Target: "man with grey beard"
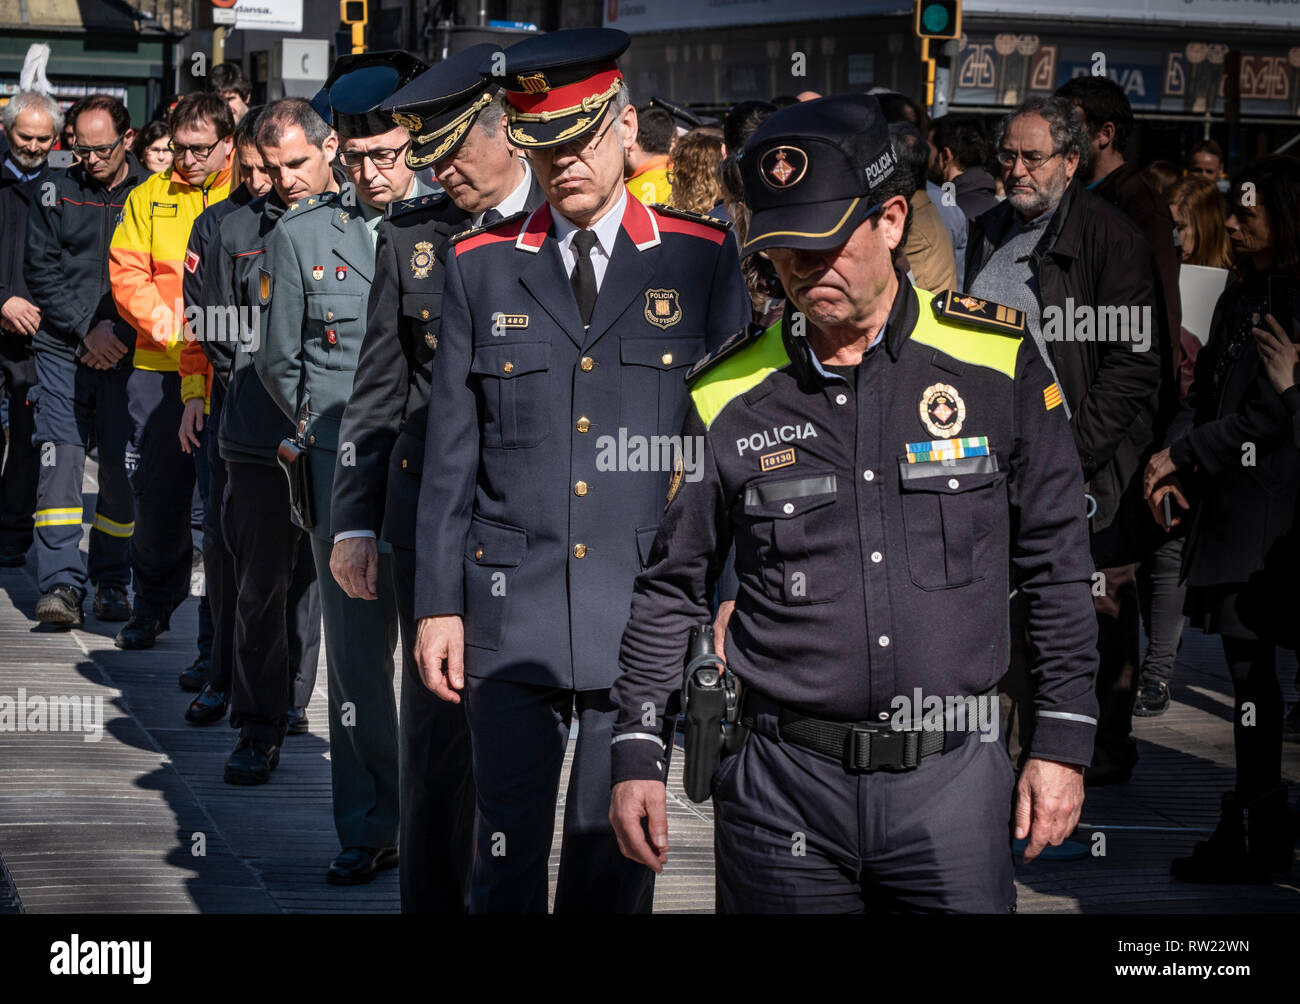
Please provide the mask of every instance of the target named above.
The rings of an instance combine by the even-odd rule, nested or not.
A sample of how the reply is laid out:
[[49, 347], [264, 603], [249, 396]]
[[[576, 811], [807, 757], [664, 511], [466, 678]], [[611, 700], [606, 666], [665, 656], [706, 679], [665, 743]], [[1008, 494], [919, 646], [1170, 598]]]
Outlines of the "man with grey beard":
[[48, 157], [64, 121], [57, 103], [40, 93], [22, 92], [12, 97], [0, 114], [9, 148], [0, 167], [0, 264], [0, 400], [8, 400], [8, 448], [6, 456], [4, 431], [0, 435], [0, 568], [25, 565], [25, 555], [32, 541], [37, 482], [37, 452], [33, 442], [34, 420], [27, 392], [35, 380], [35, 364], [30, 341], [41, 323], [41, 311], [33, 301], [23, 276], [23, 254], [29, 205], [49, 174]]
[[[1103, 577], [1105, 593], [1093, 599], [1099, 617], [1101, 662], [1097, 685], [1102, 714], [1088, 784], [1127, 782], [1136, 761], [1136, 746], [1130, 735], [1133, 689], [1138, 661], [1138, 610], [1135, 569], [1143, 452], [1151, 439], [1161, 370], [1160, 354], [1097, 334], [1085, 340], [1056, 340], [1043, 322], [1046, 308], [1071, 313], [1084, 308], [1104, 317], [1103, 308], [1155, 307], [1158, 297], [1150, 247], [1132, 222], [1109, 203], [1085, 190], [1078, 173], [1088, 140], [1076, 111], [1064, 99], [1030, 98], [1000, 123], [994, 150], [1003, 169], [1007, 200], [972, 222], [964, 288], [971, 294], [1025, 310], [1027, 327], [1060, 388], [1083, 469], [1093, 557]], [[1018, 659], [1013, 647], [1012, 669], [1000, 689], [1020, 705], [1019, 748], [1028, 748], [1033, 725], [1024, 657]], [[1013, 604], [1013, 639], [1023, 639], [1018, 604]]]

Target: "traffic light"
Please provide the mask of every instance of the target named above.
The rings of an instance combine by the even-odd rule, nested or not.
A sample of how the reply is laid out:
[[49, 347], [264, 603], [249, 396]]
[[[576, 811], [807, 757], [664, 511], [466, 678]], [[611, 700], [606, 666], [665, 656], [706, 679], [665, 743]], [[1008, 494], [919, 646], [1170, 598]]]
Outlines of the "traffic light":
[[365, 31], [368, 18], [367, 0], [340, 0], [340, 20], [351, 27], [351, 52], [360, 53], [365, 51]]
[[924, 39], [955, 39], [961, 36], [961, 0], [916, 0], [914, 31], [917, 36]]

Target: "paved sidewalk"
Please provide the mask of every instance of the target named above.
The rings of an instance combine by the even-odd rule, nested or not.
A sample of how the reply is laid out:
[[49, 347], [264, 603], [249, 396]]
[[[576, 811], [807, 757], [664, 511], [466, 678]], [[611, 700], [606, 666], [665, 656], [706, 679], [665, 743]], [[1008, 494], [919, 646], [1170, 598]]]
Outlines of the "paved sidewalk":
[[[0, 571], [0, 696], [80, 697], [103, 702], [103, 735], [95, 743], [74, 732], [0, 732], [0, 912], [392, 912], [398, 910], [397, 872], [387, 872], [367, 887], [337, 888], [324, 883], [325, 866], [338, 848], [331, 819], [324, 653], [310, 710], [311, 733], [288, 738], [272, 782], [256, 789], [227, 786], [220, 775], [235, 735], [225, 724], [201, 729], [185, 725], [181, 715], [191, 696], [177, 689], [176, 674], [193, 659], [197, 601], [188, 600], [154, 650], [122, 653], [111, 642], [118, 625], [98, 624], [89, 609], [85, 629], [53, 632], [33, 620], [37, 592], [30, 567]], [[1142, 758], [1132, 783], [1089, 792], [1079, 838], [1091, 842], [1104, 833], [1106, 854], [1073, 862], [1039, 862], [1017, 868], [1020, 912], [1300, 912], [1300, 884], [1253, 887], [1192, 886], [1170, 880], [1167, 863], [1214, 827], [1220, 793], [1232, 784], [1231, 692], [1218, 641], [1188, 630], [1178, 659], [1172, 709], [1160, 718], [1134, 720]], [[706, 912], [713, 909], [712, 811], [689, 802], [682, 793], [679, 756], [669, 788], [672, 858], [655, 891], [656, 912]], [[1296, 701], [1295, 661], [1286, 657], [1279, 669], [1288, 702]], [[1292, 784], [1300, 780], [1300, 744], [1285, 745], [1285, 769]], [[558, 841], [552, 857], [552, 888], [558, 857]]]

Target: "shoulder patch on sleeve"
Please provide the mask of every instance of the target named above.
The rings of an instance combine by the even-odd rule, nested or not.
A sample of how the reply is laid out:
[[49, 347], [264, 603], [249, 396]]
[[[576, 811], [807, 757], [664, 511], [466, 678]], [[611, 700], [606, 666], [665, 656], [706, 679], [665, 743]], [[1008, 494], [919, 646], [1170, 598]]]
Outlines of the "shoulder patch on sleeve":
[[660, 203], [653, 203], [650, 208], [660, 215], [675, 218], [709, 226], [724, 232], [730, 231], [732, 227], [730, 222], [690, 211], [668, 206]]
[[948, 290], [935, 295], [932, 301], [932, 308], [936, 317], [956, 323], [1009, 335], [1024, 335], [1026, 328], [1026, 319], [1023, 311], [990, 300], [978, 298], [955, 290]]
[[1056, 407], [1062, 404], [1062, 395], [1058, 384], [1054, 382], [1043, 390], [1043, 396], [1046, 411], [1050, 411]]
[[196, 252], [191, 249], [187, 249], [185, 253], [184, 263], [184, 267], [187, 272], [194, 274], [200, 263], [200, 257]]
[[684, 379], [688, 385], [692, 384], [712, 368], [756, 341], [764, 333], [764, 329], [758, 323], [751, 323], [728, 338], [714, 351], [697, 361], [687, 372]]
[[479, 226], [462, 231], [451, 237], [449, 243], [454, 245], [462, 241], [487, 232], [496, 230], [505, 226], [516, 222], [530, 215], [530, 210], [520, 210], [520, 211], [505, 217], [488, 226]]
[[386, 213], [387, 218], [393, 218], [414, 210], [433, 207], [449, 199], [445, 191], [434, 194], [428, 194], [389, 204]]

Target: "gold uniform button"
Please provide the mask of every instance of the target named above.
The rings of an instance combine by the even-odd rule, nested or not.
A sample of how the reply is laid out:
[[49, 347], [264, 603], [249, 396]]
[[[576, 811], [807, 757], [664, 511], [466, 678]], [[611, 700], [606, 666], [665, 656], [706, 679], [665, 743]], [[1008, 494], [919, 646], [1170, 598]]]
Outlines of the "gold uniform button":
[[401, 465], [402, 469], [407, 469], [408, 463], [407, 458], [402, 458]]
[[590, 430], [591, 424], [589, 419], [584, 416], [579, 418], [576, 424], [577, 431], [581, 433], [586, 433]]
[[421, 318], [426, 320], [429, 318], [430, 314], [429, 310], [426, 308], [421, 310]]
[[508, 361], [503, 364], [503, 371], [507, 374], [512, 373], [514, 369], [514, 366], [512, 362]]
[[673, 360], [673, 356], [671, 352], [665, 352], [661, 358], [662, 363], [666, 366], [671, 364]]
[[584, 481], [577, 481], [574, 486], [574, 492], [576, 496], [583, 497], [587, 495], [588, 491], [588, 484]]
[[581, 559], [587, 555], [587, 549], [586, 545], [582, 543], [574, 544], [573, 551], [574, 558]]
[[325, 317], [326, 320], [332, 320], [334, 317], [334, 312], [331, 310], [327, 310]]
[[583, 372], [590, 372], [594, 367], [594, 359], [589, 356], [583, 356], [580, 361], [580, 367]]
[[475, 552], [475, 556], [476, 560], [482, 560], [484, 553], [483, 547], [478, 547]]
[[313, 444], [315, 443], [315, 439], [314, 434], [309, 437], [309, 443]]

